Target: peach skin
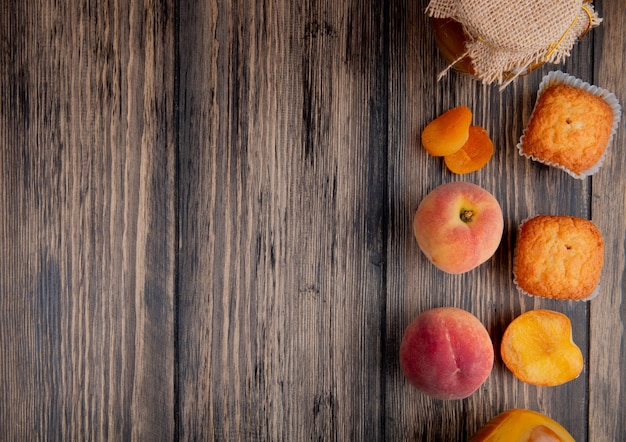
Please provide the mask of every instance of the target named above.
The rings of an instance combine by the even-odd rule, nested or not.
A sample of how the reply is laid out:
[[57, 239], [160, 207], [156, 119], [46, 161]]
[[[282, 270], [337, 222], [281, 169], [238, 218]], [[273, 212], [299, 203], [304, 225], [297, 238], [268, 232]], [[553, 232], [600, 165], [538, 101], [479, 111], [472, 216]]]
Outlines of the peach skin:
[[400, 364], [405, 377], [415, 388], [432, 397], [445, 400], [460, 399], [470, 396], [483, 384], [491, 372], [494, 361], [494, 349], [489, 334], [481, 322], [472, 314], [462, 309], [451, 307], [441, 307], [424, 311], [415, 318], [405, 331], [400, 348]]
[[502, 237], [504, 224], [502, 210], [494, 196], [480, 186], [466, 182], [451, 182], [437, 187], [426, 196], [418, 206], [413, 222], [414, 235], [421, 250], [436, 267], [448, 273], [459, 274], [472, 270], [492, 257], [499, 246]]

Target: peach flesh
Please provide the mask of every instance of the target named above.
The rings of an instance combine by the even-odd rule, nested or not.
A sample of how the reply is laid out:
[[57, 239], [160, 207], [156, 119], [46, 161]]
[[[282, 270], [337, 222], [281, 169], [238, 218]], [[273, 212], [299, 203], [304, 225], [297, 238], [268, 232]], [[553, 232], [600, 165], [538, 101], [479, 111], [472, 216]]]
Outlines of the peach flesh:
[[504, 224], [501, 207], [495, 198], [489, 192], [477, 185], [466, 182], [451, 182], [437, 187], [424, 198], [418, 207], [413, 222], [414, 235], [421, 250], [436, 267], [448, 273], [457, 274], [469, 271], [488, 260], [496, 252], [502, 237]]
[[470, 440], [470, 442], [568, 442], [574, 442], [574, 439], [568, 431], [557, 422], [547, 416], [535, 411], [523, 409], [511, 409], [500, 414], [491, 420], [476, 433]]
[[442, 307], [424, 311], [413, 320], [404, 333], [400, 349], [400, 366], [409, 383], [424, 393], [434, 398], [447, 400], [462, 399], [471, 395], [482, 385], [491, 372], [494, 361], [494, 350], [489, 334], [481, 322], [472, 314], [464, 310], [452, 307]]
[[525, 312], [513, 320], [503, 334], [500, 351], [503, 361], [509, 370], [521, 381], [531, 384], [545, 386], [557, 386], [577, 378], [584, 368], [584, 362], [582, 352], [572, 339], [572, 327], [569, 318], [562, 313], [543, 309], [538, 309]]

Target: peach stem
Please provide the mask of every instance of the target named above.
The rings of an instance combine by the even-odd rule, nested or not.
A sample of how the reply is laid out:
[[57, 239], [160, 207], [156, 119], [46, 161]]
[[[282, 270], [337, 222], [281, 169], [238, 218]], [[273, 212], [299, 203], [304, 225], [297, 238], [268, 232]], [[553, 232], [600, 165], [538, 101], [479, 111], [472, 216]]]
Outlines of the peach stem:
[[471, 221], [473, 216], [473, 211], [471, 210], [466, 209], [462, 209], [460, 214], [460, 218], [463, 222], [467, 222], [466, 223]]

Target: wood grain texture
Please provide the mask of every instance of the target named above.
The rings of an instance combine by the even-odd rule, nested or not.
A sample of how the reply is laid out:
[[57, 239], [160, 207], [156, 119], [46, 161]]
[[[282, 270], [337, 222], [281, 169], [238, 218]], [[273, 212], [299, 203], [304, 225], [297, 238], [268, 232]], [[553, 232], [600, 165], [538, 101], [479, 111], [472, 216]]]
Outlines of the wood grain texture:
[[[623, 181], [626, 170], [624, 119], [622, 115], [622, 120], [602, 172], [593, 181], [591, 200], [592, 218], [602, 230], [605, 237], [605, 264], [603, 269], [601, 294], [590, 306], [590, 327], [589, 334], [590, 346], [589, 361], [589, 423], [588, 440], [626, 440], [626, 410], [623, 406], [626, 395], [623, 380], [623, 374], [626, 363], [626, 345], [624, 341], [624, 322], [626, 318], [626, 308], [623, 297], [626, 291], [626, 186]], [[626, 88], [624, 47], [626, 47], [626, 38], [623, 31], [626, 20], [623, 5], [613, 2], [603, 1], [600, 6], [604, 20], [598, 36], [601, 42], [594, 53], [595, 66], [594, 75], [596, 84], [615, 93], [623, 108], [626, 101]]]
[[174, 83], [172, 3], [163, 2], [146, 9], [140, 2], [68, 3], [40, 2], [4, 2], [0, 13], [2, 50], [0, 83], [2, 158], [0, 261], [0, 348], [2, 355], [0, 362], [0, 440], [50, 440], [117, 439], [171, 437], [174, 431], [174, 250], [175, 226], [173, 93]]
[[[501, 93], [495, 87], [486, 87], [452, 71], [439, 82], [435, 80], [446, 64], [437, 54], [428, 21], [419, 2], [406, 2], [406, 35], [392, 36], [405, 58], [391, 66], [401, 76], [390, 96], [402, 102], [390, 120], [404, 123], [397, 128], [397, 142], [390, 141], [390, 146], [399, 146], [391, 157], [391, 169], [398, 171], [389, 182], [394, 194], [389, 235], [388, 293], [397, 295], [387, 297], [387, 338], [391, 347], [397, 349], [405, 328], [416, 314], [428, 308], [452, 305], [469, 310], [485, 323], [496, 348], [496, 361], [492, 375], [476, 394], [465, 400], [444, 402], [431, 399], [409, 388], [402, 375], [395, 357], [391, 360], [392, 368], [386, 375], [387, 426], [385, 435], [391, 440], [464, 440], [495, 415], [512, 407], [528, 408], [543, 412], [564, 424], [578, 440], [585, 440], [587, 428], [586, 376], [552, 390], [521, 384], [505, 367], [499, 356], [500, 339], [508, 323], [521, 312], [536, 308], [546, 308], [567, 313], [574, 325], [574, 340], [587, 353], [588, 306], [582, 303], [565, 303], [520, 297], [512, 284], [512, 256], [518, 223], [533, 214], [552, 213], [589, 217], [589, 183], [573, 180], [561, 172], [532, 164], [518, 155], [515, 147], [531, 113], [539, 81], [552, 67], [546, 67], [517, 81]], [[412, 217], [421, 199], [438, 184], [458, 180], [474, 182], [492, 192], [501, 203], [505, 220], [505, 232], [500, 248], [489, 262], [468, 274], [446, 275], [434, 268], [421, 253], [412, 235]], [[424, 126], [443, 111], [458, 105], [468, 105], [474, 113], [473, 124], [480, 124], [488, 130], [496, 147], [495, 155], [486, 167], [475, 173], [459, 176], [447, 171], [441, 158], [428, 157], [420, 146], [419, 137]], [[564, 68], [575, 75], [586, 76], [590, 71], [575, 60], [589, 60], [594, 40], [589, 39], [580, 45]]]
[[[623, 52], [626, 12], [618, 3], [594, 2], [604, 22], [575, 47], [564, 67], [545, 66], [501, 91], [454, 72], [436, 81], [445, 65], [436, 48], [423, 1], [211, 1], [5, 2], [0, 7], [0, 404], [0, 440], [222, 440], [235, 441], [366, 440], [465, 441], [491, 418], [513, 406], [545, 412], [565, 426], [579, 442], [625, 440], [623, 399], [626, 382], [620, 374], [626, 354], [623, 340], [626, 208], [623, 122], [603, 170], [596, 176], [582, 181], [519, 157], [515, 147], [531, 114], [541, 76], [557, 68], [616, 92], [622, 102], [626, 93]], [[589, 303], [561, 302], [519, 296], [512, 283], [512, 257], [518, 223], [535, 214], [574, 215], [595, 220], [605, 235], [607, 244], [601, 296]], [[404, 330], [414, 316], [427, 308], [450, 305], [470, 310], [487, 326], [497, 351], [494, 371], [477, 393], [462, 401], [436, 401], [411, 388], [399, 370], [398, 351]], [[460, 180], [477, 183], [493, 193], [502, 205], [506, 226], [501, 246], [491, 260], [468, 274], [453, 276], [437, 271], [420, 252], [412, 234], [412, 217], [421, 199], [438, 184]], [[516, 315], [538, 307], [564, 312], [573, 322], [573, 337], [585, 356], [585, 370], [579, 378], [559, 387], [541, 388], [521, 383], [503, 366], [498, 349], [504, 329]], [[473, 109], [473, 122], [488, 129], [497, 151], [481, 171], [459, 177], [447, 171], [441, 159], [428, 156], [420, 146], [419, 133], [428, 122], [450, 107], [464, 104]]]
[[183, 2], [181, 9], [181, 119], [191, 123], [181, 128], [181, 200], [180, 325], [181, 436], [192, 439], [307, 440], [381, 438], [381, 324], [384, 312], [386, 177], [387, 72], [375, 67], [387, 65], [383, 36], [386, 31], [386, 10], [377, 2], [270, 2], [248, 7], [236, 2], [221, 2], [200, 10]]

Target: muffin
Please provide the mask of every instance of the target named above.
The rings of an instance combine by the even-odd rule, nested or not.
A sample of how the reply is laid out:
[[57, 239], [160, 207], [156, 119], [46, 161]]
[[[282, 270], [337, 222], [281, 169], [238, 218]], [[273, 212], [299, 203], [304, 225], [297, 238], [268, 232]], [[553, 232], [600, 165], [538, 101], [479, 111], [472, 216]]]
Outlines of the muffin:
[[520, 154], [526, 157], [553, 167], [563, 169], [575, 178], [583, 178], [597, 172], [604, 161], [605, 153], [612, 140], [621, 116], [621, 108], [614, 94], [557, 71], [550, 74], [542, 81], [533, 113], [518, 146]]
[[515, 284], [522, 293], [540, 297], [569, 300], [587, 300], [597, 296], [604, 255], [604, 243], [601, 232], [594, 223], [588, 220], [571, 216], [555, 216], [541, 215], [528, 219], [520, 224], [514, 254], [513, 272]]

